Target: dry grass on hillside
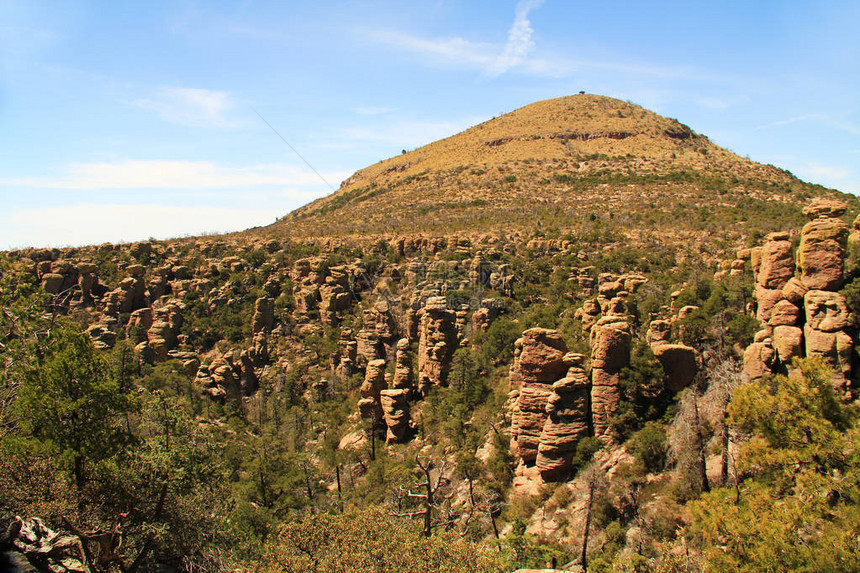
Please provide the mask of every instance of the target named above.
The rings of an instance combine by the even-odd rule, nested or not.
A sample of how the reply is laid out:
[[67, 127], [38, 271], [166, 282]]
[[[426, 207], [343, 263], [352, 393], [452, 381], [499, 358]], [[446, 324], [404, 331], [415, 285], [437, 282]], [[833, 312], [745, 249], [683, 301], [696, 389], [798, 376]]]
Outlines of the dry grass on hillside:
[[538, 102], [470, 128], [464, 132], [370, 166], [353, 174], [336, 193], [304, 206], [261, 233], [295, 238], [430, 233], [477, 233], [496, 230], [588, 232], [595, 215], [611, 221], [618, 216], [630, 224], [665, 230], [688, 227], [710, 233], [721, 233], [720, 226], [735, 225], [733, 217], [746, 212], [765, 226], [784, 222], [768, 220], [769, 203], [787, 203], [794, 206], [825, 190], [803, 183], [785, 171], [745, 159], [715, 145], [676, 120], [666, 118], [630, 103], [602, 96], [583, 94]]

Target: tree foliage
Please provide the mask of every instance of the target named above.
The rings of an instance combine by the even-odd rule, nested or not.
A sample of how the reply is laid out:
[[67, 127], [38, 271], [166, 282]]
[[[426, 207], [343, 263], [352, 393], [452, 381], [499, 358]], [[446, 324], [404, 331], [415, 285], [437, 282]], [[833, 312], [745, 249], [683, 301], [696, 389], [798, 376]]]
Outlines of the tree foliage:
[[746, 436], [737, 461], [739, 483], [734, 487], [719, 488], [690, 503], [692, 522], [687, 531], [703, 550], [706, 565], [710, 570], [733, 571], [789, 570], [796, 571], [855, 571], [860, 567], [860, 460], [857, 447], [860, 431], [856, 405], [843, 404], [834, 395], [830, 372], [819, 359], [808, 359], [796, 362], [799, 372], [789, 377], [779, 376], [737, 388], [729, 408], [730, 420], [736, 430]]
[[346, 573], [371, 572], [388, 573], [422, 571], [481, 572], [503, 571], [499, 563], [491, 556], [449, 534], [441, 534], [424, 538], [412, 522], [395, 520], [377, 506], [364, 509], [352, 509], [340, 514], [309, 514], [288, 523], [282, 527], [276, 540], [267, 547], [261, 570], [268, 572], [322, 572]]

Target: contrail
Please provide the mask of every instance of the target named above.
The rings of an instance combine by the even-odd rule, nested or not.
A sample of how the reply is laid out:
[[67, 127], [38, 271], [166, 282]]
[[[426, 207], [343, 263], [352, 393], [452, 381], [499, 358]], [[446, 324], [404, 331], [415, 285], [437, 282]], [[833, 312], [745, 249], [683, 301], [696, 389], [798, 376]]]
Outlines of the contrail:
[[336, 189], [312, 166], [289, 142], [265, 119], [256, 109], [252, 108], [252, 109], [270, 128], [304, 163], [335, 193]]

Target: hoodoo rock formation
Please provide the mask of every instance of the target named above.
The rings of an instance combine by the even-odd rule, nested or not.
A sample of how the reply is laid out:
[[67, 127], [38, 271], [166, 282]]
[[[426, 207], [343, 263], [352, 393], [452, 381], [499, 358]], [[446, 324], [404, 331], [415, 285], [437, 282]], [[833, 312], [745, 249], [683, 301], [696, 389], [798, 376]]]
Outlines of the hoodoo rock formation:
[[598, 320], [591, 332], [591, 370], [592, 381], [591, 396], [592, 422], [595, 436], [603, 442], [608, 443], [612, 441], [610, 421], [616, 412], [621, 399], [620, 376], [621, 370], [629, 365], [632, 336], [630, 324], [624, 316], [608, 315]]
[[447, 384], [447, 379], [451, 358], [457, 347], [456, 313], [446, 308], [446, 301], [444, 297], [430, 297], [420, 313], [418, 357], [418, 391], [422, 396], [426, 396], [432, 386], [443, 386]]
[[553, 391], [553, 383], [563, 377], [568, 367], [564, 359], [567, 348], [558, 331], [539, 328], [533, 328], [525, 331], [515, 344], [514, 360], [510, 372], [511, 393], [510, 398], [513, 402], [511, 437], [514, 454], [527, 463], [533, 462], [537, 457], [541, 437], [547, 418], [547, 403]]
[[369, 362], [367, 367], [364, 381], [360, 388], [361, 398], [358, 404], [359, 410], [362, 418], [370, 420], [372, 431], [384, 431], [385, 425], [383, 409], [380, 392], [386, 388], [385, 379], [385, 361], [381, 359], [377, 359]]
[[789, 233], [780, 232], [768, 235], [766, 242], [751, 258], [756, 281], [756, 315], [763, 326], [744, 353], [744, 373], [750, 379], [757, 379], [769, 373], [790, 371], [794, 357], [820, 356], [834, 371], [834, 384], [840, 394], [848, 400], [853, 396], [851, 377], [854, 341], [848, 331], [851, 321], [845, 298], [838, 290], [844, 285], [844, 264], [848, 239], [848, 227], [840, 218], [848, 208], [844, 202], [831, 200], [816, 200], [803, 210], [810, 220], [802, 229], [796, 256], [792, 251]]
[[569, 353], [562, 358], [568, 369], [565, 377], [552, 383], [552, 390], [545, 407], [547, 417], [540, 435], [536, 460], [536, 465], [545, 481], [554, 481], [564, 478], [570, 470], [573, 457], [579, 441], [589, 435], [589, 404], [590, 396], [588, 375], [584, 367], [585, 355]]

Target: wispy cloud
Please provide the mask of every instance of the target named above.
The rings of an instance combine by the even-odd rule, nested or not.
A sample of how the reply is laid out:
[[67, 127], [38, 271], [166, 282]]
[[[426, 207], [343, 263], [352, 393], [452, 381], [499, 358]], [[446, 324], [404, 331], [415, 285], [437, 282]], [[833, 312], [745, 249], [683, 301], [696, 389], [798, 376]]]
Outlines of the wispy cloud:
[[366, 38], [370, 41], [390, 45], [403, 52], [418, 54], [433, 64], [457, 69], [476, 70], [486, 77], [496, 77], [506, 73], [515, 73], [544, 78], [568, 78], [588, 69], [663, 79], [676, 79], [726, 82], [728, 78], [723, 78], [688, 67], [667, 66], [637, 61], [631, 58], [624, 61], [601, 60], [570, 57], [552, 53], [540, 53], [533, 39], [534, 31], [528, 15], [543, 4], [543, 0], [521, 0], [516, 7], [514, 21], [508, 32], [507, 42], [502, 46], [498, 44], [472, 41], [461, 37], [428, 38], [389, 29], [374, 29], [365, 31]]
[[476, 68], [486, 70], [494, 62], [497, 46], [487, 43], [472, 42], [459, 37], [427, 39], [393, 30], [377, 29], [368, 32], [368, 37], [377, 42], [394, 46], [401, 50], [431, 56], [444, 63], [471, 69]]
[[76, 246], [106, 242], [120, 242], [140, 240], [152, 237], [162, 239], [206, 233], [237, 231], [256, 226], [270, 224], [285, 213], [260, 209], [195, 206], [184, 207], [154, 204], [105, 204], [83, 203], [74, 205], [14, 210], [7, 215], [0, 231], [0, 248], [15, 248], [29, 246]]
[[838, 130], [856, 135], [860, 135], [860, 127], [856, 126], [849, 122], [841, 121], [827, 115], [818, 113], [797, 116], [785, 119], [758, 126], [754, 129], [763, 130], [804, 122], [816, 122]]
[[516, 6], [514, 21], [508, 33], [508, 40], [500, 56], [491, 63], [487, 72], [492, 76], [498, 76], [523, 62], [534, 46], [532, 39], [533, 30], [528, 16], [530, 12], [543, 4], [543, 0], [520, 0]]
[[798, 176], [806, 180], [824, 185], [848, 193], [860, 194], [860, 181], [850, 167], [810, 161], [800, 166], [797, 166], [792, 169]]
[[851, 173], [847, 169], [837, 166], [825, 165], [815, 162], [810, 162], [804, 167], [797, 170], [806, 176], [827, 181], [835, 181], [844, 180], [850, 177]]
[[[148, 188], [157, 189], [196, 189], [259, 186], [263, 185], [292, 186], [299, 185], [310, 186], [323, 185], [318, 177], [307, 169], [292, 165], [274, 164], [239, 167], [226, 167], [207, 161], [127, 160], [115, 162], [79, 163], [71, 165], [59, 176], [0, 179], [0, 185], [10, 188], [50, 188], [78, 190], [125, 189]], [[327, 181], [341, 181], [351, 174], [344, 172], [323, 173]]]
[[143, 109], [153, 112], [166, 121], [188, 126], [201, 127], [234, 128], [241, 126], [242, 122], [231, 114], [237, 106], [228, 92], [203, 89], [164, 86], [159, 88], [153, 97], [134, 100], [132, 104]]

